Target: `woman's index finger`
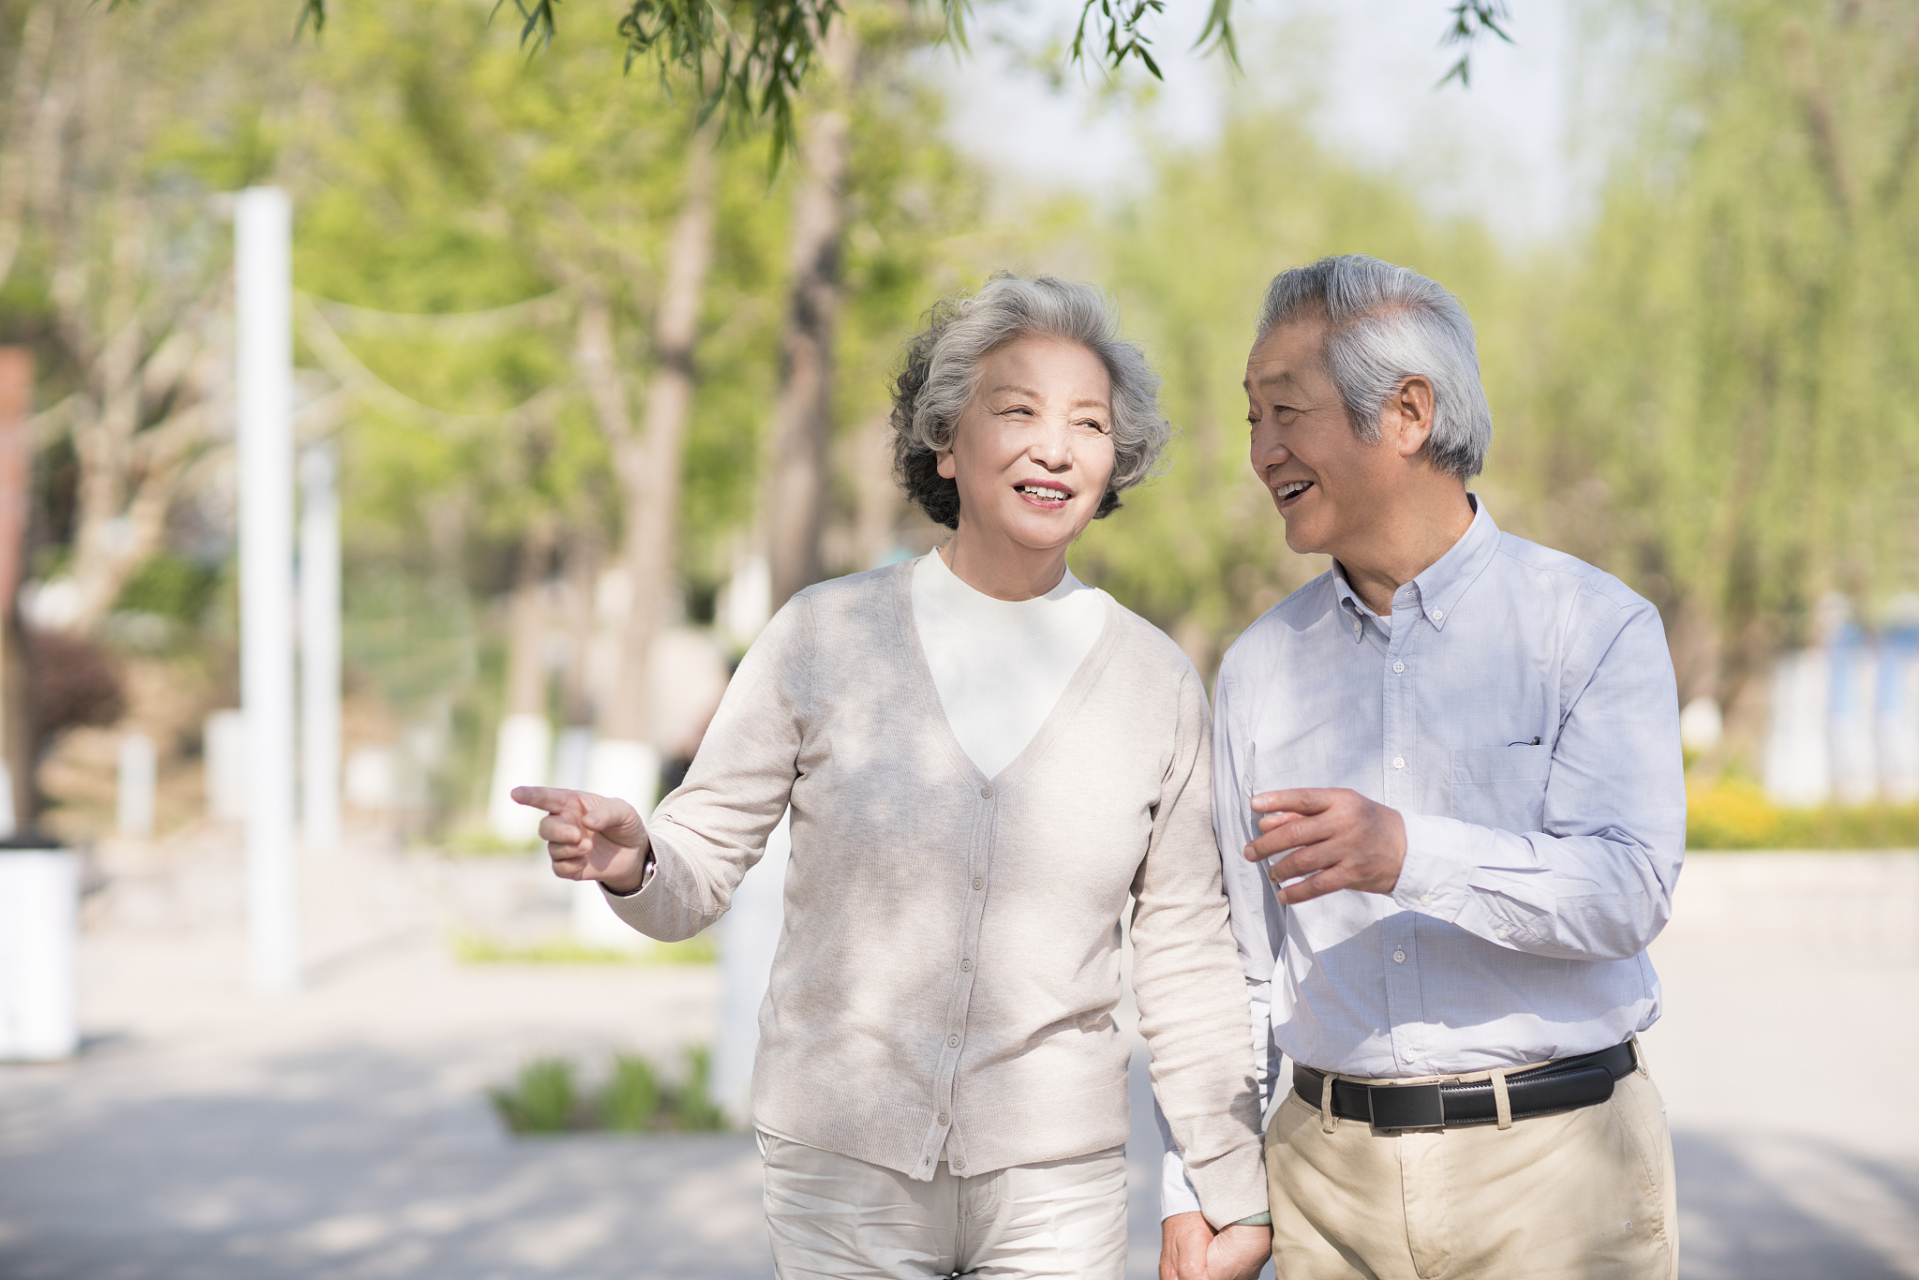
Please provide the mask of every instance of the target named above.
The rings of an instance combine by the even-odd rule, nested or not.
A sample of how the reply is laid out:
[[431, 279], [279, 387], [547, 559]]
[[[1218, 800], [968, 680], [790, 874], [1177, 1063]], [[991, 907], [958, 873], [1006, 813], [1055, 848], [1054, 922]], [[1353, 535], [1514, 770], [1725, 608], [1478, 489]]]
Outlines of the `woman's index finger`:
[[579, 792], [567, 789], [538, 786], [525, 786], [512, 789], [511, 798], [517, 803], [542, 810], [557, 815], [572, 807], [584, 808]]

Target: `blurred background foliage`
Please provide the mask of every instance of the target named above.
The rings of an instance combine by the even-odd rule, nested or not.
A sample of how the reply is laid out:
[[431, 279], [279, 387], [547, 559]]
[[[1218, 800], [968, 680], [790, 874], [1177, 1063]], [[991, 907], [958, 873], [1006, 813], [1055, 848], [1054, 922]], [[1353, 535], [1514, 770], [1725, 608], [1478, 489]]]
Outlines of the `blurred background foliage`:
[[[814, 285], [831, 285], [822, 514], [813, 528], [818, 573], [844, 573], [930, 546], [935, 532], [900, 504], [885, 471], [887, 379], [918, 315], [940, 295], [1000, 269], [1054, 271], [1106, 286], [1162, 371], [1177, 439], [1166, 471], [1085, 536], [1074, 568], [1171, 632], [1206, 674], [1238, 630], [1325, 565], [1287, 552], [1278, 519], [1245, 470], [1241, 372], [1259, 292], [1273, 273], [1331, 252], [1366, 252], [1414, 267], [1455, 289], [1475, 318], [1498, 432], [1481, 492], [1504, 527], [1600, 563], [1653, 600], [1666, 618], [1684, 700], [1711, 696], [1726, 707], [1729, 733], [1694, 768], [1704, 784], [1753, 772], [1772, 656], [1813, 636], [1835, 595], [1870, 623], [1919, 586], [1919, 361], [1919, 10], [1891, 0], [1590, 0], [1587, 21], [1644, 34], [1628, 87], [1637, 112], [1609, 136], [1596, 212], [1548, 241], [1509, 245], [1477, 219], [1432, 211], [1393, 172], [1365, 167], [1314, 137], [1305, 104], [1254, 76], [1213, 142], [1156, 144], [1150, 169], [1123, 200], [1020, 199], [954, 150], [915, 56], [942, 32], [923, 12], [881, 0], [849, 7], [840, 63], [795, 103], [798, 150], [770, 177], [765, 134], [702, 132], [691, 82], [623, 71], [619, 42], [571, 27], [531, 57], [478, 0], [333, 3], [323, 40], [294, 42], [285, 6], [221, 0], [148, 0], [111, 9], [77, 0], [0, 0], [0, 340], [31, 347], [39, 370], [31, 612], [41, 624], [166, 677], [133, 681], [133, 716], [162, 721], [190, 759], [198, 715], [234, 700], [228, 242], [220, 192], [269, 181], [294, 194], [302, 438], [335, 440], [342, 463], [351, 739], [400, 742], [430, 783], [412, 829], [430, 837], [474, 821], [514, 663], [513, 599], [536, 586], [579, 611], [637, 515], [592, 359], [596, 314], [631, 403], [683, 365], [692, 376], [658, 623], [707, 622], [742, 561], [779, 523], [775, 437]], [[677, 225], [697, 189], [694, 157], [711, 142], [711, 264], [699, 288], [691, 361], [660, 349]], [[829, 120], [845, 126], [828, 261], [796, 247]], [[1694, 836], [1707, 844], [1780, 838], [1736, 787]], [[560, 724], [591, 716], [562, 679], [546, 695]]]

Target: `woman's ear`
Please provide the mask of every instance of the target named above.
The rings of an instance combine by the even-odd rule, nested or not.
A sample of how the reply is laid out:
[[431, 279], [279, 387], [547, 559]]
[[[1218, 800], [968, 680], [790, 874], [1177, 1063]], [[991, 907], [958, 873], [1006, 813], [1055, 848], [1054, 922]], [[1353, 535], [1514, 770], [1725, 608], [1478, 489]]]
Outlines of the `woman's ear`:
[[956, 479], [957, 467], [952, 450], [942, 450], [936, 452], [936, 469], [939, 476], [951, 480]]

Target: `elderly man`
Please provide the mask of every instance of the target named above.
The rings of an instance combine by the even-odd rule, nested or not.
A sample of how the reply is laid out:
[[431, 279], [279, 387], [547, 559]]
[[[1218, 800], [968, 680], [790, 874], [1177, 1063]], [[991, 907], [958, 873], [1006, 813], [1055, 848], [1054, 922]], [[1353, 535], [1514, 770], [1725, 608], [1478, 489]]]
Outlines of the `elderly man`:
[[[1657, 612], [1611, 575], [1500, 531], [1465, 483], [1480, 470], [1492, 431], [1470, 321], [1453, 295], [1413, 271], [1350, 255], [1284, 273], [1270, 285], [1247, 371], [1252, 466], [1279, 509], [1292, 550], [1331, 555], [1333, 567], [1256, 621], [1223, 659], [1216, 691], [1214, 816], [1266, 1080], [1289, 1057], [1292, 1087], [1269, 1118], [1265, 1144], [1276, 1267], [1283, 1280], [1359, 1277], [1651, 1278], [1677, 1275], [1672, 1154], [1662, 1104], [1634, 1038], [1660, 1015], [1660, 988], [1645, 950], [1667, 920], [1682, 857], [1685, 810], [1674, 675]], [[1161, 1277], [1204, 1277], [1210, 1234], [1169, 1151]]]

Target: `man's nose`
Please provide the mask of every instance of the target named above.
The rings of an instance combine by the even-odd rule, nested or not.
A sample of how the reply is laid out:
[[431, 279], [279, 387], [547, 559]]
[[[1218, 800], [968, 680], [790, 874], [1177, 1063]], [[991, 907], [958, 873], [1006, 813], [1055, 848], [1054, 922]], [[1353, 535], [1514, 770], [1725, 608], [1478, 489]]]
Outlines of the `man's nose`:
[[1263, 472], [1273, 467], [1284, 465], [1292, 456], [1289, 449], [1276, 439], [1267, 439], [1256, 433], [1252, 438], [1250, 452], [1252, 465], [1257, 472]]

